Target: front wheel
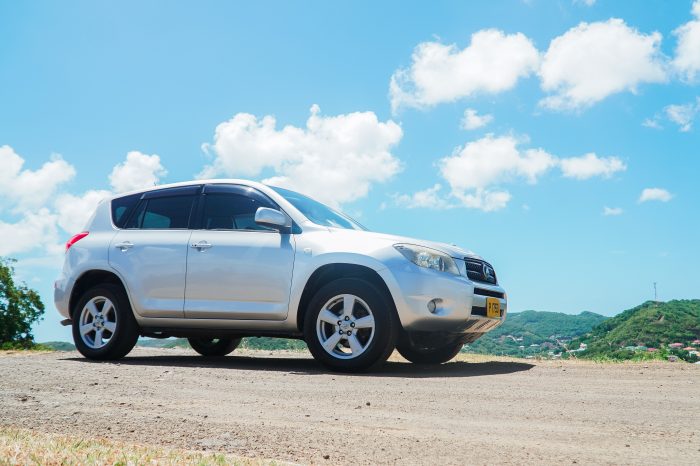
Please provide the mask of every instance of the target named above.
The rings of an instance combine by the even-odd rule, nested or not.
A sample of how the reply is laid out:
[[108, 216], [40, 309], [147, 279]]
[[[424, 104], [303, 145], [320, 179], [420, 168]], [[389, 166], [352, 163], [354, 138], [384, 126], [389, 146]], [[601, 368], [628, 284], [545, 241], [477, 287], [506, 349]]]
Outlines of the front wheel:
[[462, 341], [440, 346], [427, 347], [414, 344], [407, 338], [402, 338], [397, 345], [397, 350], [404, 358], [413, 363], [424, 364], [441, 364], [451, 360], [458, 354], [464, 345]]
[[385, 295], [368, 282], [353, 278], [344, 278], [332, 281], [319, 289], [311, 300], [304, 322], [304, 337], [313, 357], [332, 370], [349, 372], [364, 371], [378, 366], [386, 360], [395, 347], [398, 326], [392, 304]]
[[198, 353], [203, 356], [209, 356], [214, 357], [227, 355], [236, 349], [239, 345], [241, 341], [241, 338], [212, 338], [192, 337], [194, 338], [188, 338], [189, 345]]

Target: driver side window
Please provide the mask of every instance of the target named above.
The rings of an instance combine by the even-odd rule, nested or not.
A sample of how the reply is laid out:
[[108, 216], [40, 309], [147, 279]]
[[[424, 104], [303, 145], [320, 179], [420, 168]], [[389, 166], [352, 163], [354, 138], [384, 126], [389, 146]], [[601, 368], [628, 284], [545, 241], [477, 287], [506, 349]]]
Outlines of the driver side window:
[[271, 228], [259, 225], [255, 221], [255, 213], [259, 207], [266, 207], [275, 208], [271, 203], [265, 202], [261, 199], [249, 197], [244, 195], [231, 193], [209, 193], [204, 196], [203, 228], [209, 230], [246, 230], [275, 231]]

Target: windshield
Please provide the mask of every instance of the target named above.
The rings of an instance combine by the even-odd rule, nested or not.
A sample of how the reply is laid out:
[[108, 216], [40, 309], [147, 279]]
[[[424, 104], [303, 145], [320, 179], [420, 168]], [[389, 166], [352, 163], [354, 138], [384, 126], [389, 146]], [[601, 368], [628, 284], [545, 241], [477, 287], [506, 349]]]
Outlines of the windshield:
[[365, 230], [367, 229], [344, 214], [334, 210], [327, 206], [304, 195], [285, 189], [271, 186], [272, 189], [282, 196], [306, 217], [312, 222], [319, 225], [338, 228], [360, 230]]

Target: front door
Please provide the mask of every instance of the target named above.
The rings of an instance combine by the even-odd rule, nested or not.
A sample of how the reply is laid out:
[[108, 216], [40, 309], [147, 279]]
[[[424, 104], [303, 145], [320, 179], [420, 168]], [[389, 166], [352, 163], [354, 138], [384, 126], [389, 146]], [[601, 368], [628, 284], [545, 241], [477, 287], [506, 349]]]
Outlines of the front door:
[[295, 251], [293, 235], [258, 225], [254, 221], [255, 212], [260, 207], [280, 208], [266, 196], [251, 187], [223, 185], [205, 185], [199, 212], [200, 229], [194, 230], [189, 242], [185, 299], [185, 318], [249, 319], [254, 320], [283, 320], [287, 317]]

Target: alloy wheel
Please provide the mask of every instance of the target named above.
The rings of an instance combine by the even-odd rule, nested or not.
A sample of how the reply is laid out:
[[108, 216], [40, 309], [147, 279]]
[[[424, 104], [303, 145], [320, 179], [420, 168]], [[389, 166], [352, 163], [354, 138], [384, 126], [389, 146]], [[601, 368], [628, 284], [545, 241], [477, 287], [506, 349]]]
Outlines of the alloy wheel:
[[107, 345], [113, 337], [117, 327], [117, 315], [115, 306], [108, 298], [101, 296], [96, 296], [89, 300], [82, 309], [79, 321], [79, 330], [82, 341], [91, 349], [100, 349]]
[[365, 301], [352, 294], [342, 294], [332, 298], [324, 305], [317, 318], [316, 327], [318, 340], [325, 351], [336, 359], [353, 359], [364, 353], [371, 343], [375, 334], [375, 321], [372, 311]]

